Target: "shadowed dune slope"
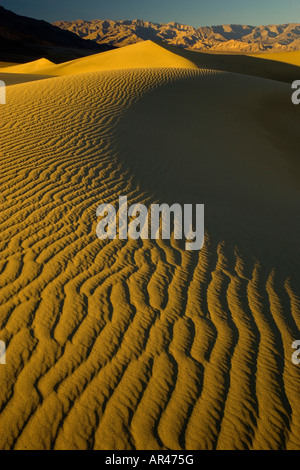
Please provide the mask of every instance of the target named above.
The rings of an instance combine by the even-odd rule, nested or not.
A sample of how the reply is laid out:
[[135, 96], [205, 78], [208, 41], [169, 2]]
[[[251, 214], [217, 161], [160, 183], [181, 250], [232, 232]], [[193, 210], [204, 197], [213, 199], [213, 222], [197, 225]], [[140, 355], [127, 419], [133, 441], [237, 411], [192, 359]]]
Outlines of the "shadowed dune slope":
[[[298, 449], [300, 436], [299, 369], [291, 362], [291, 343], [299, 337], [299, 229], [298, 140], [300, 120], [298, 109], [290, 104], [290, 85], [253, 77], [171, 66], [163, 68], [106, 71], [80, 74], [15, 85], [7, 89], [7, 105], [1, 107], [1, 184], [0, 339], [7, 343], [7, 364], [0, 367], [0, 449]], [[96, 238], [96, 207], [102, 202], [116, 203], [119, 195], [128, 195], [129, 203], [178, 202], [206, 203], [206, 240], [201, 252], [187, 252], [180, 241], [155, 240], [101, 241]]]
[[48, 75], [21, 73], [2, 73], [0, 69], [0, 80], [4, 81], [5, 85], [8, 87], [17, 84], [40, 80], [43, 80], [47, 78], [52, 78], [52, 76]]
[[30, 73], [30, 74], [37, 73], [38, 73], [45, 68], [48, 67], [55, 65], [54, 63], [44, 58], [43, 58], [41, 59], [40, 59], [23, 64], [18, 64], [6, 67], [5, 68], [5, 73], [25, 74]]
[[[293, 81], [299, 78], [299, 66], [297, 59], [288, 63], [278, 62], [277, 57], [281, 54], [259, 54], [255, 56], [240, 54], [216, 53], [198, 52], [190, 50], [185, 50], [160, 42], [156, 42], [162, 47], [185, 58], [201, 68], [225, 71], [229, 72], [240, 73], [253, 76], [291, 83]], [[285, 54], [286, 57], [297, 57], [298, 52], [293, 56], [289, 56], [289, 53]], [[268, 58], [269, 60], [262, 60], [262, 58]]]
[[9, 62], [0, 62], [0, 68], [5, 67], [7, 67], [11, 66], [18, 65], [17, 63]]

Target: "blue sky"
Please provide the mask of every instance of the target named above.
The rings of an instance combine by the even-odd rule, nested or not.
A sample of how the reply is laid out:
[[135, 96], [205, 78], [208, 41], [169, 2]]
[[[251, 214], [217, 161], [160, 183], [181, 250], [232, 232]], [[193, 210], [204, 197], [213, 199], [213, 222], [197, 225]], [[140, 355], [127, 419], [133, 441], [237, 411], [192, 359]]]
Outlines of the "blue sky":
[[95, 19], [134, 19], [138, 18], [155, 22], [166, 22], [175, 21], [197, 27], [207, 25], [230, 24], [228, 23], [258, 25], [263, 24], [300, 22], [300, 0], [165, 0], [53, 0], [0, 0], [0, 5], [19, 14], [45, 20], [51, 22], [58, 20]]

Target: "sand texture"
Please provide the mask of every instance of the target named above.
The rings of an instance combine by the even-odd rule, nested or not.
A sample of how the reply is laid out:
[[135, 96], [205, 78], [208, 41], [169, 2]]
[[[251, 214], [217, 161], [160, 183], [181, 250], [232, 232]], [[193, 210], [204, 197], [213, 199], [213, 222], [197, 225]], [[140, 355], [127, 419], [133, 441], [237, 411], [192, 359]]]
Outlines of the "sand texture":
[[[199, 66], [189, 58], [148, 42], [54, 66], [45, 61], [6, 68], [1, 71], [25, 83], [11, 82], [7, 89], [7, 104], [0, 106], [1, 123], [0, 148], [1, 167], [0, 182], [0, 339], [7, 344], [6, 365], [0, 365], [0, 449], [300, 449], [300, 368], [291, 362], [292, 342], [300, 339], [299, 244], [299, 151], [300, 107], [292, 106], [290, 84], [269, 77], [238, 73]], [[100, 203], [117, 203], [119, 195], [127, 195], [129, 203], [204, 203], [206, 237], [202, 251], [186, 251], [182, 240], [122, 240], [100, 241], [96, 236], [96, 209]]]

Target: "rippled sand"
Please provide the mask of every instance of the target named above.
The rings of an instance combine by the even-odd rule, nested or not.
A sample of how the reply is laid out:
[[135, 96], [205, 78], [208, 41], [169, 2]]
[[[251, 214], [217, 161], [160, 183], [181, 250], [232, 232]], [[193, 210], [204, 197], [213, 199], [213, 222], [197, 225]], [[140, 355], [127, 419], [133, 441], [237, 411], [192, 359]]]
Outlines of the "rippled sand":
[[[7, 104], [0, 107], [1, 122], [0, 313], [0, 339], [7, 344], [6, 365], [0, 365], [0, 449], [299, 449], [300, 436], [300, 368], [291, 362], [293, 340], [300, 339], [299, 286], [299, 109], [291, 104], [291, 85], [273, 80], [201, 68], [149, 42], [114, 51], [56, 66], [45, 63], [2, 72], [26, 81], [7, 88]], [[200, 252], [184, 251], [184, 244], [175, 240], [100, 241], [96, 236], [96, 209], [101, 202], [117, 203], [119, 195], [127, 195], [129, 202], [205, 203], [206, 244]], [[42, 74], [37, 81], [26, 80], [37, 73]]]

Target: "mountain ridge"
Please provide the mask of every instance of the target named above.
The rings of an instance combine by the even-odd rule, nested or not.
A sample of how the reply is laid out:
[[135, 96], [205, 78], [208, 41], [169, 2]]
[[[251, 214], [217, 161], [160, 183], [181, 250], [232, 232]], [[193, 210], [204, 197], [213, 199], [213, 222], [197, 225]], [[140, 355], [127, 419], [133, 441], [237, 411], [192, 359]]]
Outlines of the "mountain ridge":
[[57, 27], [45, 21], [19, 15], [0, 6], [0, 61], [24, 62], [45, 57], [50, 60], [58, 61], [65, 61], [80, 57], [84, 55], [111, 50], [113, 47], [80, 38], [75, 34]]
[[72, 32], [84, 39], [89, 39], [100, 44], [104, 43], [113, 46], [120, 47], [138, 42], [142, 40], [160, 40], [172, 45], [195, 50], [201, 50], [243, 52], [280, 52], [300, 50], [300, 23], [289, 23], [278, 25], [255, 26], [234, 24], [210, 26], [195, 28], [191, 26], [175, 22], [163, 23], [155, 23], [138, 19], [117, 21], [111, 20], [95, 20], [57, 21], [52, 24]]

